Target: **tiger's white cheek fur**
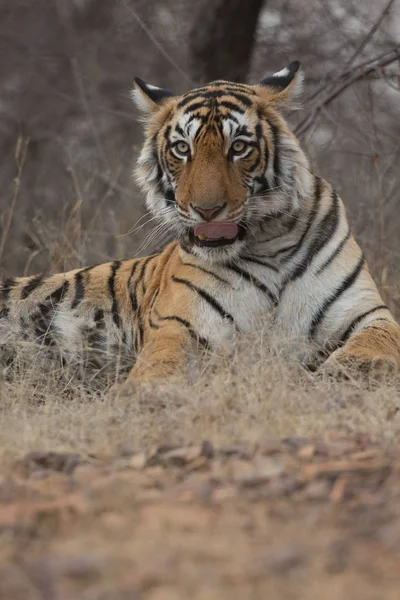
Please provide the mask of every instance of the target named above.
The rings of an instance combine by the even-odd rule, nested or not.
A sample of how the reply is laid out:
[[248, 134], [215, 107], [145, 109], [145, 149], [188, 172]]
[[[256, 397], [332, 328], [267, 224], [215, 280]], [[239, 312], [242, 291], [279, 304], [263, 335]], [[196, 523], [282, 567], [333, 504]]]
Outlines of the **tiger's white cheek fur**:
[[150, 190], [147, 195], [146, 200], [146, 205], [149, 210], [155, 215], [160, 215], [163, 208], [165, 208], [165, 200], [163, 196], [156, 190]]

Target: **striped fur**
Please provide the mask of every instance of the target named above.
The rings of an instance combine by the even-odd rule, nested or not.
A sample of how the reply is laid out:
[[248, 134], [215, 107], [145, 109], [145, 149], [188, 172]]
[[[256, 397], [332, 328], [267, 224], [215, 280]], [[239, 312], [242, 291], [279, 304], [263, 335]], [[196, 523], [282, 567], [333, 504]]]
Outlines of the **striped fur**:
[[[280, 107], [297, 99], [301, 82], [298, 62], [254, 86], [218, 81], [179, 96], [137, 80], [134, 96], [139, 107], [146, 113], [146, 139], [137, 165], [137, 178], [145, 193], [148, 207], [177, 238], [158, 255], [106, 264], [45, 278], [39, 276], [3, 280], [0, 313], [0, 343], [5, 346], [11, 338], [30, 339], [45, 345], [57, 345], [65, 358], [78, 358], [87, 342], [106, 360], [122, 345], [132, 357], [131, 377], [138, 380], [158, 379], [185, 373], [185, 349], [191, 345], [215, 348], [234, 338], [237, 331], [254, 331], [260, 314], [273, 312], [276, 326], [305, 363], [312, 363], [321, 352], [330, 355], [329, 362], [358, 362], [369, 365], [383, 361], [400, 367], [400, 329], [382, 300], [369, 273], [365, 258], [350, 232], [343, 203], [329, 183], [311, 173], [306, 156], [280, 114]], [[192, 230], [204, 220], [193, 207], [211, 208], [217, 204], [221, 209], [215, 219], [237, 224], [241, 233], [234, 243], [213, 248], [195, 245]], [[235, 141], [244, 140], [244, 151], [238, 156], [231, 150]]]

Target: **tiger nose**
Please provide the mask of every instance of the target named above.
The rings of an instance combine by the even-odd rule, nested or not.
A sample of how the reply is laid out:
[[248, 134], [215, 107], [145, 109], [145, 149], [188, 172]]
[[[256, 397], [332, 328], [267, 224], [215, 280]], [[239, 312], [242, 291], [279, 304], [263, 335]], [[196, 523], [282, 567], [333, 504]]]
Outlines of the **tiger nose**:
[[219, 205], [211, 207], [205, 207], [192, 205], [192, 208], [201, 216], [207, 221], [211, 221], [214, 218], [222, 211], [226, 204], [225, 202], [223, 205]]

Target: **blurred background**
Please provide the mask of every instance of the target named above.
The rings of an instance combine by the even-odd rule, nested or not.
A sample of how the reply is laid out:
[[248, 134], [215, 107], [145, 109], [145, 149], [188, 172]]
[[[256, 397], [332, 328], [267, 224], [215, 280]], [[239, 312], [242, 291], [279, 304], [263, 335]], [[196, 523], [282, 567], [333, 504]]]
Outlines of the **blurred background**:
[[164, 242], [155, 238], [144, 244], [152, 224], [145, 225], [135, 233], [127, 234], [145, 212], [143, 199], [132, 180], [131, 171], [142, 141], [142, 130], [129, 96], [136, 75], [154, 84], [182, 93], [197, 84], [217, 78], [253, 82], [297, 59], [302, 63], [306, 77], [304, 109], [287, 115], [312, 161], [314, 171], [330, 181], [344, 198], [356, 237], [363, 246], [375, 278], [384, 289], [392, 309], [400, 315], [400, 70], [399, 65], [400, 1], [373, 0], [195, 0], [0, 0], [0, 276], [29, 274], [61, 270], [149, 252]]

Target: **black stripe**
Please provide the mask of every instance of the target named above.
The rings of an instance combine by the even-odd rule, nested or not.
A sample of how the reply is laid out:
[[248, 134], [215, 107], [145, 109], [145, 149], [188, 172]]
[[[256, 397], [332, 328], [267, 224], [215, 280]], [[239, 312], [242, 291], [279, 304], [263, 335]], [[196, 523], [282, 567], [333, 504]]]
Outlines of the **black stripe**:
[[319, 274], [325, 270], [332, 262], [340, 252], [350, 237], [351, 233], [350, 228], [347, 232], [347, 233], [340, 243], [338, 245], [331, 255], [318, 269], [316, 273]]
[[143, 297], [145, 295], [147, 287], [145, 282], [147, 265], [150, 261], [158, 255], [151, 255], [144, 260], [139, 276], [139, 280], [141, 281], [142, 293]]
[[83, 275], [85, 271], [85, 269], [83, 269], [75, 274], [75, 295], [71, 304], [71, 309], [73, 309], [77, 307], [82, 300], [84, 296], [85, 292], [85, 289], [83, 281]]
[[270, 269], [276, 272], [279, 272], [279, 269], [275, 266], [266, 261], [261, 260], [257, 258], [246, 256], [241, 256], [240, 258], [245, 261], [248, 262], [254, 263], [265, 267]]
[[104, 329], [105, 327], [104, 314], [104, 310], [102, 309], [96, 309], [95, 313], [94, 314], [94, 321], [96, 324], [96, 328], [99, 329]]
[[[254, 96], [256, 92], [252, 91], [248, 86], [220, 80], [219, 82], [212, 82], [212, 84], [196, 88], [186, 93], [177, 104], [177, 108], [181, 108], [194, 98], [203, 96], [207, 94], [215, 94], [219, 95], [223, 94], [227, 95], [227, 92], [246, 94], [246, 96]], [[224, 89], [214, 89], [222, 87]]]
[[[148, 320], [150, 328], [158, 330], [161, 327], [152, 320], [151, 309], [148, 314]], [[155, 312], [157, 312], [156, 310]]]
[[260, 187], [258, 190], [255, 195], [260, 195], [261, 193], [265, 193], [269, 191], [270, 187], [268, 182], [265, 176], [258, 176], [256, 177], [252, 180], [260, 185]]
[[197, 142], [200, 138], [200, 137], [204, 135], [204, 130], [207, 135], [207, 119], [202, 117], [198, 116], [198, 120], [202, 123], [201, 124], [198, 128], [193, 138], [193, 142]]
[[273, 305], [276, 306], [278, 302], [277, 298], [271, 292], [264, 284], [251, 274], [235, 265], [231, 264], [227, 264], [225, 267], [235, 272], [242, 277], [252, 284], [258, 289], [267, 295], [270, 299]]
[[352, 272], [344, 279], [342, 283], [330, 297], [326, 299], [322, 307], [318, 310], [311, 323], [309, 334], [309, 338], [313, 338], [318, 327], [325, 315], [327, 311], [332, 305], [345, 291], [349, 289], [356, 280], [365, 262], [365, 258], [362, 254], [356, 266]]
[[178, 103], [177, 108], [179, 109], [190, 104], [191, 101], [195, 99], [199, 101], [204, 99], [204, 105], [206, 105], [208, 100], [219, 100], [225, 97], [232, 97], [236, 100], [240, 102], [247, 107], [252, 106], [252, 101], [247, 95], [240, 91], [236, 90], [232, 88], [224, 88], [226, 89], [214, 90], [207, 90], [193, 95], [193, 96], [184, 98]]
[[190, 323], [186, 320], [178, 316], [173, 315], [161, 316], [156, 310], [157, 318], [162, 321], [174, 321], [182, 325], [187, 329], [189, 334], [194, 341], [198, 343], [205, 348], [210, 349], [210, 343], [203, 337], [196, 332]]
[[176, 197], [174, 192], [172, 189], [168, 189], [164, 191], [164, 197], [166, 201], [167, 206], [174, 206], [176, 202]]
[[203, 102], [192, 102], [194, 103], [186, 107], [183, 114], [187, 114], [193, 111], [196, 111], [206, 107], [205, 103]]
[[332, 205], [328, 212], [318, 225], [312, 241], [305, 256], [304, 256], [299, 264], [287, 278], [285, 285], [290, 282], [294, 281], [298, 278], [302, 276], [307, 269], [314, 258], [331, 239], [337, 230], [339, 222], [339, 201], [336, 192], [332, 191]]
[[[246, 125], [242, 125], [237, 129], [236, 134], [236, 135], [240, 135], [240, 136], [252, 139], [253, 135], [249, 130], [247, 126]], [[253, 145], [257, 145], [257, 141], [256, 140], [253, 144]], [[226, 121], [229, 121], [229, 117], [228, 118], [227, 116]], [[231, 131], [230, 134], [232, 133]]]
[[0, 311], [0, 319], [7, 317], [10, 311], [10, 309], [9, 308], [5, 308], [1, 310]]
[[224, 87], [229, 86], [233, 88], [243, 89], [245, 91], [249, 92], [249, 88], [248, 85], [236, 82], [229, 81], [223, 80], [216, 80], [212, 82], [207, 86], [204, 86], [204, 88], [208, 88], [209, 86], [216, 87]]
[[[375, 325], [371, 325], [367, 324], [362, 330], [363, 331], [368, 331], [372, 329], [377, 331], [384, 335], [386, 338], [393, 342], [393, 338], [390, 331], [388, 331], [382, 327]], [[374, 324], [378, 321], [383, 321], [389, 324], [394, 324], [389, 320], [384, 318], [380, 318], [373, 321]]]
[[[190, 91], [187, 95], [183, 96], [183, 98], [177, 103], [176, 107], [178, 110], [186, 106], [191, 102], [196, 100], [197, 102], [198, 97], [202, 97], [202, 93], [195, 93], [195, 91], [194, 90], [191, 94]], [[203, 103], [200, 105], [203, 106]]]
[[116, 274], [121, 265], [121, 261], [114, 261], [111, 266], [111, 273], [108, 280], [108, 286], [112, 301], [112, 309], [111, 307], [112, 317], [114, 322], [117, 327], [121, 327], [121, 319], [119, 313], [118, 306], [118, 302], [116, 297], [115, 286], [115, 282]]
[[273, 147], [274, 155], [273, 162], [274, 180], [273, 187], [278, 187], [280, 182], [281, 174], [281, 166], [279, 152], [279, 138], [278, 134], [279, 128], [274, 124], [269, 121], [269, 125], [271, 129], [273, 137]]
[[136, 267], [141, 263], [141, 269], [132, 290], [130, 292], [131, 304], [136, 316], [137, 325], [135, 333], [135, 339], [134, 343], [136, 352], [138, 354], [143, 344], [144, 337], [143, 318], [142, 320], [141, 306], [138, 301], [137, 296], [137, 291], [139, 284], [141, 284], [143, 296], [146, 292], [146, 286], [144, 281], [146, 268], [149, 262], [154, 258], [158, 256], [158, 254], [154, 254], [143, 260], [141, 260], [133, 266], [131, 276], [135, 273]]
[[225, 92], [226, 95], [231, 96], [236, 100], [240, 102], [247, 107], [251, 107], [253, 105], [253, 101], [249, 97], [242, 93], [235, 91], [237, 90], [226, 89]]
[[134, 262], [134, 263], [131, 270], [130, 276], [129, 276], [127, 285], [131, 302], [132, 310], [136, 313], [138, 306], [136, 293], [137, 287], [137, 282], [136, 283], [132, 290], [131, 287], [131, 283], [134, 276], [137, 268], [140, 263], [140, 259]]
[[61, 301], [64, 297], [68, 290], [70, 286], [69, 281], [65, 280], [62, 285], [48, 296], [46, 298], [42, 304], [46, 304], [53, 308], [55, 308]]
[[355, 318], [348, 327], [342, 335], [340, 340], [340, 344], [344, 344], [348, 339], [355, 328], [364, 318], [377, 311], [384, 309], [389, 310], [386, 305], [379, 305], [369, 310]]
[[21, 292], [21, 299], [25, 299], [41, 284], [42, 280], [42, 275], [38, 275], [31, 278], [29, 282], [24, 286]]
[[[252, 145], [258, 149], [258, 152], [256, 157], [254, 161], [248, 168], [247, 166], [247, 173], [254, 173], [255, 170], [257, 170], [260, 164], [261, 160], [261, 154], [259, 144], [255, 142], [250, 145]], [[254, 179], [250, 179], [251, 182]]]
[[188, 132], [188, 125], [194, 120], [198, 118], [199, 117], [195, 114], [193, 114], [189, 116], [186, 122], [186, 128]]
[[185, 262], [183, 263], [185, 266], [189, 266], [195, 269], [197, 269], [205, 273], [210, 275], [219, 281], [225, 284], [230, 285], [230, 282], [229, 282], [212, 271], [205, 268], [199, 265], [194, 264], [189, 262]]
[[269, 257], [274, 257], [281, 253], [289, 250], [289, 254], [283, 258], [285, 262], [291, 258], [301, 247], [315, 219], [318, 212], [318, 207], [320, 202], [322, 190], [322, 181], [319, 177], [315, 177], [315, 187], [313, 203], [309, 216], [305, 229], [298, 242], [291, 247], [284, 249], [279, 250]]
[[265, 191], [269, 191], [271, 187], [270, 184], [267, 179], [266, 172], [267, 172], [270, 160], [270, 152], [267, 141], [268, 140], [264, 139], [264, 146], [265, 144], [264, 153], [264, 160], [265, 164], [264, 169], [264, 175], [262, 176], [265, 181], [265, 186], [264, 184], [263, 189], [265, 189]]
[[227, 100], [221, 100], [218, 104], [218, 108], [222, 107], [227, 109], [230, 111], [234, 111], [239, 113], [240, 114], [245, 114], [245, 110], [244, 110], [234, 103]]
[[167, 147], [169, 147], [171, 146], [171, 142], [169, 137], [170, 135], [171, 129], [171, 125], [167, 125], [164, 132], [164, 138], [167, 143]]
[[17, 283], [16, 279], [14, 278], [9, 278], [5, 280], [4, 280], [1, 285], [1, 290], [3, 294], [4, 301], [7, 301], [11, 290]]
[[263, 140], [263, 135], [262, 126], [260, 122], [259, 121], [256, 125], [255, 129], [256, 139], [259, 144], [262, 138]]
[[[258, 167], [261, 161], [261, 140], [263, 139], [262, 128], [261, 123], [257, 123], [255, 128], [256, 142], [257, 147], [259, 152], [256, 159], [253, 164], [249, 169], [249, 172], [254, 172]], [[265, 157], [265, 170], [267, 169], [269, 157], [269, 153], [267, 144], [265, 140], [264, 140], [266, 148], [265, 154], [264, 159]]]
[[37, 338], [43, 338], [43, 343], [49, 346], [54, 345], [55, 342], [50, 334], [52, 327], [52, 321], [56, 308], [66, 294], [70, 286], [70, 282], [66, 280], [60, 287], [46, 297], [44, 301], [37, 306], [37, 312], [31, 317], [34, 328], [35, 334]]
[[[151, 328], [155, 329], [159, 329], [159, 327], [152, 319], [152, 313], [155, 302], [159, 294], [160, 290], [161, 289], [157, 289], [151, 301], [150, 306], [148, 312], [148, 321]], [[156, 313], [157, 313], [157, 309], [154, 309]]]
[[222, 318], [227, 318], [230, 322], [234, 322], [233, 316], [224, 309], [217, 300], [212, 297], [209, 293], [189, 281], [185, 279], [172, 276], [172, 280], [177, 283], [183, 284], [203, 298], [214, 310], [219, 313]]
[[235, 124], [239, 126], [239, 121], [235, 115], [231, 114], [224, 116], [224, 120], [228, 120], [233, 122]]
[[143, 338], [144, 334], [141, 316], [140, 312], [138, 312], [137, 315], [137, 333], [135, 336], [135, 348], [137, 353], [139, 352], [143, 344]]

